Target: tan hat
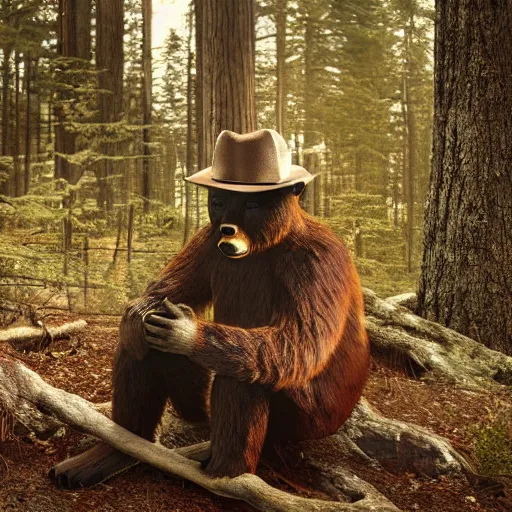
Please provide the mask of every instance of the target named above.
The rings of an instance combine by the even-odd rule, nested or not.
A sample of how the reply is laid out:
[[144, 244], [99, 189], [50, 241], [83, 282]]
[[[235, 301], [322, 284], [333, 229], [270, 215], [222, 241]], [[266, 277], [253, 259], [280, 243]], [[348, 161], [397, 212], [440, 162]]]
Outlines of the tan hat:
[[291, 164], [291, 155], [286, 142], [282, 136], [274, 130], [268, 129], [262, 129], [246, 134], [239, 134], [226, 130], [221, 132], [216, 142], [212, 166], [193, 174], [185, 179], [200, 186], [211, 187], [241, 192], [258, 192], [286, 187], [302, 181], [305, 185], [315, 177], [301, 166]]

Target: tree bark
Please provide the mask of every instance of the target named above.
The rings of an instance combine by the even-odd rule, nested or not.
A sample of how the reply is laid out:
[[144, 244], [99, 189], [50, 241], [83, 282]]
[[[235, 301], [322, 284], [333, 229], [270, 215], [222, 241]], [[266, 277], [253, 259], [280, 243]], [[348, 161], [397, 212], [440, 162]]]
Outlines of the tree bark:
[[144, 126], [143, 131], [143, 152], [144, 156], [143, 163], [142, 195], [144, 200], [143, 208], [145, 213], [149, 213], [150, 208], [151, 186], [151, 169], [150, 130], [149, 126], [152, 122], [152, 18], [152, 4], [151, 0], [143, 0], [142, 6], [143, 26], [143, 122]]
[[[97, 0], [97, 25], [96, 62], [99, 73], [99, 89], [106, 92], [100, 92], [98, 97], [99, 119], [101, 123], [110, 124], [120, 122], [123, 103], [123, 86], [124, 52], [123, 44], [124, 30], [124, 0]], [[117, 165], [110, 157], [117, 156], [119, 143], [105, 142], [102, 146], [102, 153], [108, 157], [101, 162], [97, 174], [99, 187], [98, 206], [109, 212], [113, 209], [114, 194], [112, 180]]]
[[254, 68], [255, 64], [254, 0], [241, 0], [234, 2], [227, 0], [195, 0], [196, 22], [197, 72], [196, 76], [199, 99], [197, 106], [199, 110], [197, 132], [199, 163], [200, 168], [211, 165], [215, 141], [222, 130], [226, 129], [245, 134], [256, 129], [256, 119], [254, 94], [255, 88]]
[[165, 202], [173, 208], [176, 208], [176, 189], [175, 178], [177, 165], [176, 146], [175, 137], [171, 134], [168, 141], [165, 145], [165, 160], [166, 166], [165, 170], [166, 174], [166, 179]]
[[477, 0], [437, 0], [436, 5], [435, 81], [433, 161], [427, 208], [425, 214], [425, 236], [422, 273], [419, 294], [419, 311], [421, 315], [480, 341], [489, 347], [512, 354], [512, 290], [510, 280], [512, 273], [512, 145], [506, 141], [512, 131], [512, 60], [509, 55], [512, 44], [512, 0], [489, 2]]

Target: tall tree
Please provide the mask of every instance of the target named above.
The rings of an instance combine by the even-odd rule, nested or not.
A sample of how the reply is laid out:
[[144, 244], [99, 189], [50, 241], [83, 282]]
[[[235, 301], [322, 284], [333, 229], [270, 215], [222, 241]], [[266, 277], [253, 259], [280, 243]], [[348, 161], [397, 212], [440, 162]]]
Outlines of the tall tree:
[[152, 34], [151, 30], [152, 24], [152, 0], [142, 0], [143, 37], [142, 48], [143, 90], [143, 155], [144, 153], [143, 166], [142, 195], [144, 199], [144, 212], [148, 214], [150, 207], [151, 176], [150, 173], [151, 166], [150, 131], [150, 126], [152, 122]]
[[166, 154], [166, 175], [167, 189], [169, 193], [165, 202], [175, 207], [175, 197], [176, 193], [175, 182], [176, 171], [180, 164], [181, 157], [185, 152], [181, 149], [187, 145], [188, 114], [189, 116], [187, 100], [189, 92], [189, 83], [188, 70], [189, 54], [187, 50], [188, 45], [184, 38], [180, 37], [175, 30], [171, 29], [166, 39], [162, 53], [165, 67], [165, 73], [162, 80], [160, 110], [164, 114], [165, 128], [172, 135], [165, 140]]
[[[99, 117], [100, 122], [109, 125], [119, 122], [121, 118], [123, 99], [123, 80], [124, 58], [123, 40], [124, 32], [124, 0], [97, 0], [97, 18], [96, 61], [99, 72], [99, 86], [100, 92], [98, 96]], [[112, 179], [115, 173], [116, 165], [114, 157], [119, 156], [119, 143], [107, 136], [105, 141], [102, 145], [102, 152], [106, 157], [101, 163], [97, 173], [99, 189], [98, 205], [109, 213], [112, 209], [114, 197]]]
[[307, 148], [319, 143], [321, 140], [318, 128], [318, 117], [317, 110], [320, 97], [320, 89], [319, 76], [318, 72], [321, 68], [318, 58], [320, 53], [318, 41], [321, 36], [320, 29], [320, 17], [326, 13], [327, 7], [323, 1], [319, 2], [315, 1], [304, 2], [304, 21], [305, 25], [304, 34], [304, 88], [303, 92], [304, 96], [304, 145]]
[[404, 71], [402, 81], [402, 109], [404, 120], [404, 152], [403, 156], [404, 162], [404, 196], [407, 207], [406, 226], [407, 268], [408, 272], [412, 271], [413, 260], [414, 228], [414, 217], [416, 161], [416, 134], [415, 107], [410, 84], [412, 72], [411, 39], [414, 26], [414, 13], [410, 10], [406, 26], [404, 28]]
[[422, 315], [481, 341], [488, 346], [512, 354], [512, 290], [510, 281], [512, 273], [512, 146], [506, 141], [512, 131], [512, 60], [509, 55], [512, 44], [512, 0], [493, 2], [481, 0], [437, 0], [436, 5], [435, 82], [433, 159], [429, 194], [425, 217], [425, 233], [423, 263], [419, 294], [419, 310]]
[[21, 178], [19, 154], [20, 154], [20, 78], [20, 51], [16, 49], [14, 63], [15, 69], [14, 92], [14, 122], [15, 128], [13, 134], [12, 150], [13, 158], [13, 168], [14, 172], [13, 177], [13, 195], [16, 197], [20, 195], [20, 178]]
[[222, 130], [228, 129], [241, 133], [246, 133], [256, 129], [256, 121], [254, 91], [255, 86], [254, 73], [255, 60], [254, 7], [254, 0], [241, 0], [234, 2], [227, 0], [195, 0], [197, 63], [196, 86], [199, 99], [197, 103], [198, 115], [197, 134], [198, 138], [199, 168], [211, 165], [215, 140]]
[[31, 164], [32, 134], [32, 93], [33, 73], [32, 58], [30, 53], [25, 57], [24, 70], [24, 74], [26, 94], [26, 113], [25, 136], [25, 153], [24, 168], [23, 191], [24, 194], [28, 194], [31, 176], [30, 171]]
[[[73, 71], [73, 69], [80, 66], [78, 59], [89, 61], [91, 57], [91, 0], [59, 0], [58, 21], [58, 52], [62, 59], [61, 67], [64, 72], [61, 76], [65, 76], [65, 70]], [[64, 179], [75, 185], [81, 175], [80, 169], [75, 165], [71, 164], [66, 156], [75, 153], [77, 134], [66, 127], [66, 119], [69, 114], [66, 104], [70, 96], [68, 89], [64, 88], [56, 111], [56, 115], [59, 121], [55, 129], [55, 177]]]
[[[189, 176], [193, 173], [193, 158], [194, 154], [193, 147], [193, 88], [192, 67], [193, 63], [192, 40], [193, 25], [192, 16], [193, 13], [191, 5], [188, 16], [187, 59], [187, 129], [186, 152], [186, 175]], [[191, 184], [185, 183], [185, 212], [184, 235], [184, 243], [188, 240], [191, 230]]]
[[287, 6], [288, 0], [277, 0], [275, 17], [276, 35], [276, 103], [275, 107], [276, 113], [276, 128], [278, 132], [286, 138], [286, 108], [287, 104], [286, 81], [285, 65], [286, 59], [286, 34]]
[[[13, 44], [10, 40], [6, 40], [2, 46], [2, 114], [1, 137], [1, 155], [6, 156], [11, 153], [10, 142], [10, 124], [9, 120], [10, 108], [10, 93], [11, 71], [10, 62], [13, 49]], [[7, 194], [11, 193], [10, 186], [10, 177], [9, 168], [3, 169], [4, 173], [4, 177], [0, 187], [0, 193]], [[11, 0], [2, 0], [1, 6], [6, 15], [7, 21], [11, 24]]]

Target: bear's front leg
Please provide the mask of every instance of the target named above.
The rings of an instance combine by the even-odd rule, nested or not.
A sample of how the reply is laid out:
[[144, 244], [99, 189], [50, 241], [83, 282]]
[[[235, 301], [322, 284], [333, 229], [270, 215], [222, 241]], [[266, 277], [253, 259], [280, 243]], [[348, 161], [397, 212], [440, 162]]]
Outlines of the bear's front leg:
[[209, 475], [217, 477], [234, 477], [244, 473], [255, 473], [260, 457], [266, 435], [269, 416], [269, 392], [260, 385], [237, 381], [231, 378], [217, 375], [213, 383], [211, 395], [211, 444], [212, 452], [211, 459], [205, 470]]

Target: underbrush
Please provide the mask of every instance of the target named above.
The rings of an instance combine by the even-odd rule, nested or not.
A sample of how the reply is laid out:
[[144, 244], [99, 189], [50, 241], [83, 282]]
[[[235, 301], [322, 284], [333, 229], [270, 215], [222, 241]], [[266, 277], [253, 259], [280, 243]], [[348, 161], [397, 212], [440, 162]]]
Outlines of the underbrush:
[[482, 474], [491, 476], [502, 475], [512, 475], [512, 409], [511, 408], [501, 409], [496, 412], [489, 413], [489, 420], [480, 424], [474, 428], [474, 450], [478, 471]]

